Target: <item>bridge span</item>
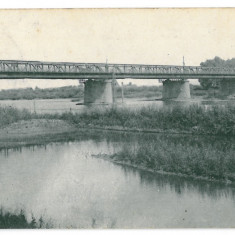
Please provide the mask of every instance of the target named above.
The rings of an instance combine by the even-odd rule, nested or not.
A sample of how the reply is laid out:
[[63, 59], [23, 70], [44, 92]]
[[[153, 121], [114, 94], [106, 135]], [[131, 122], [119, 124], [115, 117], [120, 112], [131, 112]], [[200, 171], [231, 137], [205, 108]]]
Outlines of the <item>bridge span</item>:
[[114, 79], [121, 79], [129, 78], [138, 79], [158, 79], [163, 81], [163, 99], [169, 99], [176, 98], [181, 99], [190, 98], [190, 91], [187, 79], [208, 79], [219, 80], [221, 84], [221, 91], [224, 93], [231, 93], [230, 90], [235, 91], [235, 68], [188, 66], [166, 65], [127, 64], [90, 63], [51, 62], [31, 61], [7, 60], [0, 60], [0, 79], [85, 79], [85, 90], [84, 99], [85, 103], [92, 103], [97, 102], [106, 103], [110, 103], [114, 102]]
[[13, 60], [0, 60], [0, 79], [24, 79], [22, 78], [38, 79], [110, 79], [114, 73], [116, 79], [134, 78], [135, 79], [200, 79], [206, 78], [215, 79], [235, 79], [235, 68], [208, 67], [194, 66], [161, 65], [131, 64], [119, 64], [97, 63], [80, 63], [58, 62], [23, 61]]

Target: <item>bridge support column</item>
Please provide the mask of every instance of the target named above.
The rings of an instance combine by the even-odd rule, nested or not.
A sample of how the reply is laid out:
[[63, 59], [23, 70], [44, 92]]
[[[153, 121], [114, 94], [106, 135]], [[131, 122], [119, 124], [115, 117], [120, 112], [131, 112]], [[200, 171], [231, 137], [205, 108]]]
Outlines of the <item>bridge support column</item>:
[[232, 79], [223, 79], [225, 80], [221, 80], [220, 83], [220, 93], [222, 96], [226, 96], [235, 95], [235, 81]]
[[176, 81], [172, 80], [165, 80], [163, 83], [163, 88], [162, 99], [166, 100], [167, 99], [189, 99], [190, 97], [190, 90], [189, 81], [179, 80]]
[[90, 79], [85, 82], [84, 93], [84, 103], [87, 104], [95, 103], [98, 104], [110, 104], [114, 102], [114, 95], [115, 87], [112, 79], [102, 80], [94, 80]]

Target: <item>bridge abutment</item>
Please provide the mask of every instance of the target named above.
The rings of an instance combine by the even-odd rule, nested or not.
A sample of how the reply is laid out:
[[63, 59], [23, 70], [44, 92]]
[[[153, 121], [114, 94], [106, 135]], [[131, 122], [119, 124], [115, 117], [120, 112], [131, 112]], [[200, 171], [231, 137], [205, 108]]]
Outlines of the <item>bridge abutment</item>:
[[189, 81], [181, 80], [167, 80], [163, 81], [163, 89], [162, 98], [163, 100], [172, 99], [190, 99], [190, 90]]
[[222, 96], [226, 96], [235, 95], [235, 81], [231, 79], [224, 79], [220, 81], [220, 93]]
[[85, 82], [84, 93], [84, 104], [90, 104], [94, 103], [99, 104], [110, 104], [114, 103], [114, 101], [115, 87], [112, 79], [99, 80], [95, 80], [89, 79]]

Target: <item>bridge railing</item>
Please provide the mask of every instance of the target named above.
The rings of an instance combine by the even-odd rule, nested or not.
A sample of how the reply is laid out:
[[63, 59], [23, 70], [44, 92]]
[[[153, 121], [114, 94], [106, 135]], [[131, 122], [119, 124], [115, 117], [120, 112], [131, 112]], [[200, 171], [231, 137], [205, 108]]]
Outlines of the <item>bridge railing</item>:
[[235, 68], [206, 67], [194, 66], [155, 65], [128, 64], [117, 64], [83, 63], [58, 63], [30, 61], [5, 61], [1, 60], [0, 63], [0, 73], [68, 73], [91, 74], [91, 73], [98, 74], [109, 74], [113, 73], [118, 74], [165, 74], [229, 74], [235, 74]]

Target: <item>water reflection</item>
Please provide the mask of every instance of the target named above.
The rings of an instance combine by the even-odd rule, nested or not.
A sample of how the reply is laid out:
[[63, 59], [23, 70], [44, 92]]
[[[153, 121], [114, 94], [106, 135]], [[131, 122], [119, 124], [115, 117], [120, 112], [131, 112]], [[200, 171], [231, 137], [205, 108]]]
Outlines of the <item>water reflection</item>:
[[219, 182], [212, 182], [204, 180], [198, 179], [194, 179], [187, 177], [163, 174], [156, 173], [152, 173], [147, 171], [137, 169], [133, 167], [118, 164], [123, 170], [125, 175], [128, 177], [128, 174], [138, 175], [140, 180], [141, 184], [146, 185], [154, 185], [162, 190], [166, 189], [166, 185], [169, 185], [170, 189], [174, 192], [179, 195], [186, 193], [189, 191], [199, 193], [203, 196], [204, 195], [209, 196], [215, 200], [222, 197], [230, 197], [234, 198], [235, 194], [235, 188], [224, 184]]
[[155, 141], [159, 143], [165, 142], [174, 146], [183, 145], [185, 149], [202, 147], [215, 148], [219, 151], [234, 151], [234, 139], [210, 137], [199, 137], [175, 135], [148, 135], [121, 133], [99, 132], [91, 132], [87, 131], [72, 134], [53, 143], [1, 150], [0, 155], [0, 205], [7, 209], [12, 211], [24, 209], [30, 218], [32, 212], [38, 219], [41, 215], [47, 220], [51, 220], [55, 227], [64, 228], [68, 227], [83, 228], [105, 228], [109, 227], [126, 228], [150, 228], [173, 227], [235, 227], [234, 214], [235, 188], [218, 183], [192, 179], [170, 175], [155, 174], [130, 167], [109, 162], [91, 156], [99, 154], [111, 154], [119, 151], [124, 144], [134, 145], [146, 141]]

